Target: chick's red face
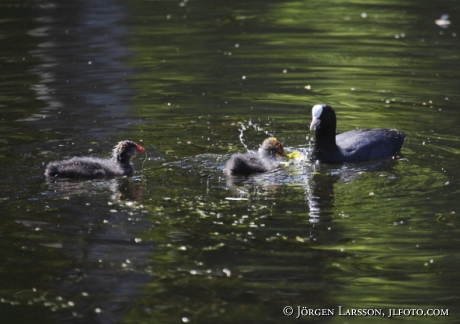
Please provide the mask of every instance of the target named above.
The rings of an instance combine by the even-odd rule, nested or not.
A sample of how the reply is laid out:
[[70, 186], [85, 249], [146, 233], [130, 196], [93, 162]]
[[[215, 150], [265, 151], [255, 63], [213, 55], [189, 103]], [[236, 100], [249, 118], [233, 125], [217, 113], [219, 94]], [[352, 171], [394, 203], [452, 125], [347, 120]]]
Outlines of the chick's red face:
[[146, 149], [136, 143], [134, 143], [138, 152], [145, 152], [146, 150]]
[[287, 157], [286, 153], [285, 152], [282, 144], [278, 141], [276, 143], [276, 150], [278, 155], [282, 157]]

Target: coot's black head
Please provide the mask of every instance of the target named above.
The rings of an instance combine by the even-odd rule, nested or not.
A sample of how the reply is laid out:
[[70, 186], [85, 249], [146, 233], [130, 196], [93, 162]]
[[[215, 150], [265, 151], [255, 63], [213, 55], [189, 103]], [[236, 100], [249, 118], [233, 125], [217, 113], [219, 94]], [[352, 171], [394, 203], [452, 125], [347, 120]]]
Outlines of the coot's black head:
[[146, 149], [132, 141], [128, 140], [124, 140], [124, 141], [119, 142], [115, 147], [113, 151], [113, 158], [120, 162], [125, 163], [129, 163], [130, 158], [139, 152], [145, 152]]
[[312, 121], [310, 126], [310, 130], [315, 130], [315, 132], [322, 131], [320, 130], [332, 132], [335, 137], [336, 125], [336, 117], [335, 112], [333, 108], [326, 104], [318, 104], [312, 107]]
[[280, 157], [287, 157], [282, 144], [275, 138], [274, 137], [270, 137], [270, 138], [265, 139], [259, 151], [261, 154], [273, 157], [279, 156]]

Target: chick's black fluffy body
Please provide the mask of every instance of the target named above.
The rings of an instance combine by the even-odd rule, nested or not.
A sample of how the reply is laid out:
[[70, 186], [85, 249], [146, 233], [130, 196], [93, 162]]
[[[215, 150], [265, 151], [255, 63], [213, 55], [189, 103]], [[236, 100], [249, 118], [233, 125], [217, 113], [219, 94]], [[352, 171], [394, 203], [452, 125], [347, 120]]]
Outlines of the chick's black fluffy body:
[[230, 159], [227, 162], [224, 171], [227, 175], [241, 175], [245, 176], [257, 173], [264, 173], [278, 168], [280, 164], [277, 157], [286, 157], [282, 144], [275, 138], [272, 137], [265, 140], [257, 153], [239, 153], [232, 155]]
[[102, 178], [127, 175], [132, 174], [133, 170], [130, 160], [136, 153], [145, 151], [145, 149], [132, 141], [126, 140], [118, 143], [115, 147], [112, 154], [112, 158], [108, 159], [104, 159], [89, 157], [75, 157], [67, 160], [50, 162], [47, 167], [44, 175], [48, 177], [69, 178], [83, 178], [87, 179], [94, 178]]

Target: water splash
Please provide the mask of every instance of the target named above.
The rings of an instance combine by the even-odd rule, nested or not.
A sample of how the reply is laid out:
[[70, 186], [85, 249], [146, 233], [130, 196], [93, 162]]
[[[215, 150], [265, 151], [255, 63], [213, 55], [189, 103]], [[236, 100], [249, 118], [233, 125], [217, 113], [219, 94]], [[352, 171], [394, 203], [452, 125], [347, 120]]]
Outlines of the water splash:
[[239, 122], [239, 125], [242, 127], [238, 130], [240, 131], [239, 139], [244, 148], [249, 152], [254, 152], [251, 150], [247, 148], [249, 147], [245, 144], [244, 139], [244, 132], [250, 128], [248, 127], [251, 127], [258, 132], [262, 132], [263, 133], [269, 137], [273, 137], [274, 135], [268, 131], [263, 129], [259, 124], [253, 122], [251, 118], [247, 123], [247, 125], [244, 124], [244, 122]]

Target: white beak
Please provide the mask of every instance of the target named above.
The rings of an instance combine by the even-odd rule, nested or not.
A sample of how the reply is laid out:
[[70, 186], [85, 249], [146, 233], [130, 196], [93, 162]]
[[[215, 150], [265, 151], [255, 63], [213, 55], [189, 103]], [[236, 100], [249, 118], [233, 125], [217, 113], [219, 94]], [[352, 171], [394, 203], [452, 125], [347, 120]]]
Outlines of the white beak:
[[310, 130], [315, 130], [318, 125], [320, 124], [321, 120], [317, 118], [313, 117], [310, 127]]

